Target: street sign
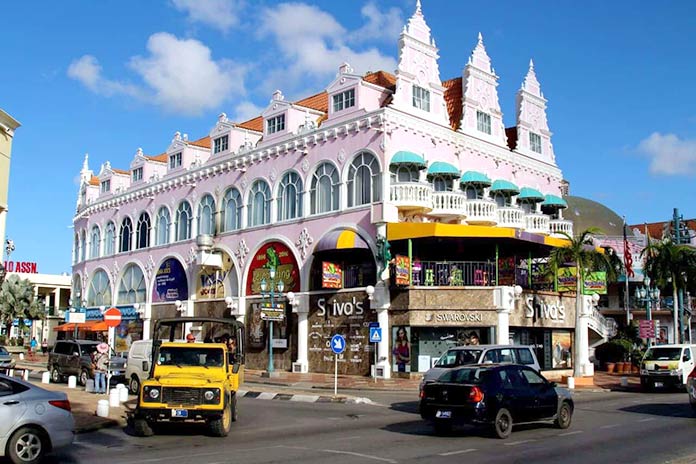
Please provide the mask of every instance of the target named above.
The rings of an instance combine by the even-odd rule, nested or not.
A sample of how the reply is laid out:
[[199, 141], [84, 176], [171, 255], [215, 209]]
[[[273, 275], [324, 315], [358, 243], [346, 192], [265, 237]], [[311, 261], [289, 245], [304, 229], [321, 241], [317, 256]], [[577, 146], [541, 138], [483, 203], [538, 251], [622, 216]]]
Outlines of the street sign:
[[376, 328], [380, 327], [380, 326], [379, 322], [370, 322], [369, 324], [369, 328], [378, 327]]
[[85, 323], [86, 321], [86, 314], [83, 312], [72, 312], [72, 311], [66, 313], [67, 317], [67, 322], [70, 323]]
[[112, 307], [104, 312], [104, 321], [108, 327], [116, 327], [120, 324], [121, 320], [121, 313], [118, 308]]
[[332, 337], [331, 342], [331, 347], [332, 351], [336, 354], [340, 354], [344, 352], [346, 344], [345, 341], [344, 337], [339, 334], [337, 334]]
[[639, 336], [642, 338], [655, 338], [655, 329], [654, 320], [640, 320], [639, 323]]
[[260, 304], [261, 310], [261, 319], [268, 321], [283, 321], [285, 317], [285, 305], [282, 303], [276, 303], [272, 304], [264, 302]]
[[369, 341], [372, 343], [377, 343], [382, 341], [382, 329], [378, 327], [370, 327], [369, 337]]

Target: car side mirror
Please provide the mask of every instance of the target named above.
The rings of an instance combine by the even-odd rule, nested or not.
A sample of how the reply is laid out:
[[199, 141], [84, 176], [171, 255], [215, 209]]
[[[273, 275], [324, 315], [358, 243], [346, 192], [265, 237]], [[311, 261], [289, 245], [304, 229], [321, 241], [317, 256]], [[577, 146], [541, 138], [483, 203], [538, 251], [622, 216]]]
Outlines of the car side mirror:
[[684, 361], [685, 362], [690, 360], [690, 358], [686, 355], [684, 355], [682, 359], [682, 361]]

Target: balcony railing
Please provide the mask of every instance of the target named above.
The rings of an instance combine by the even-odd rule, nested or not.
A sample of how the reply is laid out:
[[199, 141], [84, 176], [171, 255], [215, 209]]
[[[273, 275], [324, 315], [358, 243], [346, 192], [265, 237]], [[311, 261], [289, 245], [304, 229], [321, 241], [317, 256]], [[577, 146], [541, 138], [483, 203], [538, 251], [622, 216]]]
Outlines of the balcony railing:
[[460, 192], [444, 191], [436, 191], [432, 193], [432, 210], [429, 214], [433, 216], [444, 217], [465, 216], [464, 205], [466, 199], [464, 195]]
[[469, 199], [464, 202], [464, 208], [467, 224], [492, 225], [496, 225], [498, 222], [497, 204], [491, 200], [481, 199]]
[[602, 338], [607, 339], [613, 337], [617, 332], [617, 324], [615, 320], [611, 318], [608, 318], [601, 314], [597, 309], [593, 309], [592, 315], [589, 319], [588, 324], [589, 328], [590, 328], [599, 334]]
[[447, 262], [415, 261], [412, 266], [412, 285], [417, 286], [495, 286], [495, 264], [491, 262]]
[[498, 215], [498, 220], [497, 227], [506, 227], [513, 228], [524, 229], [526, 224], [525, 223], [524, 212], [522, 209], [514, 207], [497, 207]]
[[551, 235], [566, 238], [563, 234], [567, 234], [568, 236], [573, 237], [573, 225], [572, 221], [564, 220], [560, 220], [554, 219], [549, 221], [549, 226]]
[[538, 213], [530, 213], [525, 215], [526, 226], [525, 228], [527, 232], [534, 233], [544, 234], [548, 235], [549, 231], [550, 217], [544, 214]]
[[401, 183], [392, 183], [390, 189], [390, 201], [398, 208], [431, 210], [433, 205], [432, 197], [433, 191], [432, 185], [428, 183], [412, 182], [405, 182]]

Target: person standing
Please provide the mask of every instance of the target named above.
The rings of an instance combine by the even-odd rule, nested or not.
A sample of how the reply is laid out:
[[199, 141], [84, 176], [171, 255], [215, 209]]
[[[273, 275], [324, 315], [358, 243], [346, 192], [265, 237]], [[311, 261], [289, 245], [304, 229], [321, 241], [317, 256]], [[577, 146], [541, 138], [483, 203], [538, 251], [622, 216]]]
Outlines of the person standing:
[[48, 343], [46, 338], [44, 338], [41, 345], [42, 351], [43, 355], [47, 354], [48, 350]]
[[35, 337], [32, 337], [32, 339], [30, 343], [30, 350], [33, 354], [34, 353], [37, 351], [38, 343]]
[[108, 366], [108, 344], [101, 342], [97, 347], [93, 360], [93, 365], [95, 376], [95, 381], [94, 392], [98, 394], [101, 393], [106, 393], [106, 377]]

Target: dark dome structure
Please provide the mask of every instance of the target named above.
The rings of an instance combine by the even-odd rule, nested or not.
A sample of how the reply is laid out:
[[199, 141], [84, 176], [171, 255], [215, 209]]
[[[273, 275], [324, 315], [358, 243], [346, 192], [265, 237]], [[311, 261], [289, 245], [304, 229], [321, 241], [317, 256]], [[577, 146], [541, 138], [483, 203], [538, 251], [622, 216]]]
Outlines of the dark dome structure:
[[[611, 236], [623, 236], [623, 219], [615, 212], [602, 204], [595, 201], [580, 197], [574, 196], [563, 196], [569, 207], [563, 211], [564, 218], [574, 222], [573, 230], [576, 235], [591, 227], [595, 227], [600, 229], [604, 235]], [[634, 236], [633, 231], [628, 228], [626, 229], [627, 236]]]

